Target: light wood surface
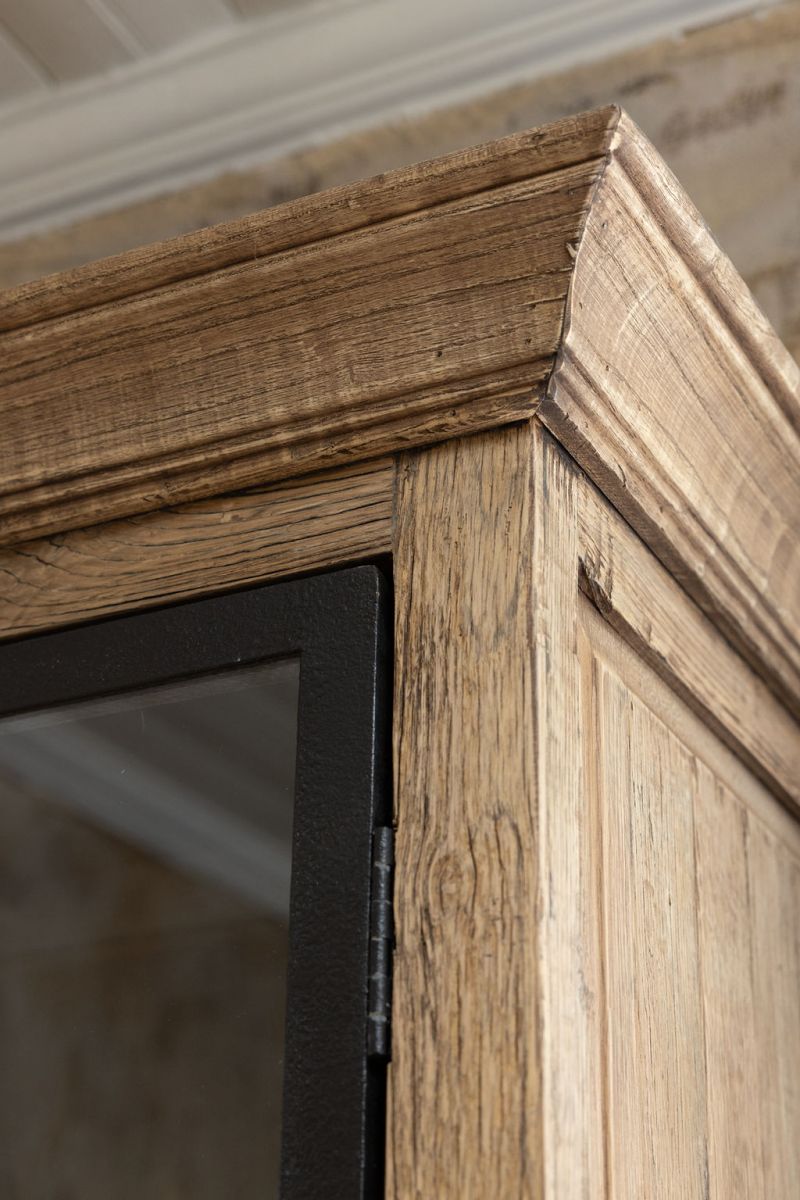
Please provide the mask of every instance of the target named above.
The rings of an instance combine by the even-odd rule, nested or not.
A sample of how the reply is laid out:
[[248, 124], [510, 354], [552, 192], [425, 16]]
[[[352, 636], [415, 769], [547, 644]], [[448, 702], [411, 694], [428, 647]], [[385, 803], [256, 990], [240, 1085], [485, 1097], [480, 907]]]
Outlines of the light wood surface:
[[603, 994], [605, 1078], [606, 1196], [619, 1200], [681, 1196], [717, 1200], [737, 1195], [790, 1197], [796, 1189], [800, 1112], [795, 1073], [800, 1034], [797, 880], [800, 863], [800, 826], [626, 645], [586, 601], [581, 606], [579, 635], [586, 647], [581, 685], [591, 693], [593, 718], [585, 730], [585, 753], [599, 764], [589, 801], [595, 812], [602, 854], [596, 887], [602, 899]]
[[601, 614], [703, 720], [787, 805], [800, 815], [800, 727], [760, 678], [755, 675], [607, 501], [583, 476], [580, 481], [579, 530], [579, 585]]
[[571, 117], [509, 137], [302, 198], [242, 218], [18, 286], [0, 294], [0, 330], [16, 329], [158, 289], [178, 282], [227, 269], [416, 212], [494, 187], [526, 179], [602, 157], [607, 149], [616, 112], [608, 107], [575, 118]]
[[531, 431], [523, 426], [404, 456], [400, 464], [395, 552], [396, 626], [395, 760], [397, 834], [395, 900], [397, 935], [394, 975], [393, 1038], [388, 1125], [389, 1179], [386, 1195], [398, 1198], [538, 1197], [542, 1195], [541, 1111], [534, 913], [537, 905], [533, 701], [531, 639], [533, 563]]
[[[32, 235], [0, 243], [0, 286], [9, 287], [207, 226], [235, 220], [269, 206], [503, 137], [508, 131], [534, 128], [563, 115], [607, 103], [609, 97], [623, 97], [628, 112], [665, 158], [699, 208], [791, 352], [800, 360], [800, 225], [795, 214], [800, 163], [778, 149], [800, 142], [800, 6], [789, 1], [707, 25], [693, 7], [691, 33], [680, 38], [666, 37], [552, 73], [457, 104], [386, 124], [371, 122], [370, 128], [259, 164]], [[149, 22], [174, 26], [176, 7], [154, 0], [118, 0], [139, 19], [144, 8]], [[0, 40], [0, 89], [23, 86], [14, 62], [3, 56], [10, 46]], [[159, 39], [159, 29], [147, 29], [149, 43]], [[183, 0], [195, 15], [197, 0]], [[209, 8], [222, 0], [199, 0]]]
[[10, 292], [3, 303], [0, 478], [0, 541], [20, 541], [423, 445], [529, 418], [541, 402], [545, 422], [705, 611], [789, 707], [800, 712], [800, 435], [800, 374], [678, 185], [630, 121], [611, 108], [432, 163], [288, 205], [242, 222]]
[[548, 1199], [603, 1197], [604, 1163], [602, 1026], [603, 1012], [597, 1000], [602, 991], [602, 964], [598, 937], [597, 850], [596, 814], [587, 801], [595, 759], [581, 752], [587, 732], [586, 697], [580, 686], [577, 634], [579, 593], [577, 585], [580, 536], [581, 478], [575, 467], [539, 425], [532, 429], [534, 489], [534, 696], [536, 762], [535, 807], [537, 818], [534, 847], [538, 857], [538, 896], [534, 914], [539, 955], [538, 994], [541, 1033], [544, 1196]]
[[622, 115], [608, 165], [596, 192], [577, 256], [561, 352], [541, 414], [544, 421], [725, 633], [797, 712], [800, 695], [800, 629], [797, 606], [800, 583], [800, 370], [777, 338], [676, 180], [632, 123]]
[[[775, 764], [781, 756], [784, 787], [796, 790], [800, 734], [777, 702], [550, 437], [534, 433], [534, 647], [536, 776], [535, 837], [539, 859], [536, 928], [541, 1063], [544, 1195], [550, 1200], [632, 1200], [793, 1194], [800, 1115], [793, 1071], [800, 1038], [799, 908], [792, 907], [800, 850], [800, 824], [777, 799]], [[749, 1193], [731, 1177], [738, 1168], [752, 1173]], [[770, 792], [750, 772], [759, 759]], [[750, 975], [755, 959], [763, 963], [763, 979]], [[778, 754], [769, 744], [772, 717]]]
[[4, 364], [0, 397], [5, 424], [0, 531], [6, 540], [26, 530], [38, 534], [95, 520], [100, 512], [112, 517], [299, 473], [518, 419], [534, 410], [558, 343], [571, 261], [568, 250], [577, 234], [598, 168], [594, 162], [449, 203], [374, 228], [340, 236], [83, 313], [78, 321], [58, 321], [7, 333], [2, 340]]
[[[758, 1030], [761, 1017], [757, 1009], [752, 968], [752, 919], [747, 841], [751, 824], [746, 807], [704, 763], [697, 763], [694, 787], [694, 853], [687, 856], [687, 863], [696, 863], [698, 957], [702, 971], [703, 1022], [708, 1096], [708, 1170], [716, 1196], [725, 1197], [740, 1193], [754, 1200], [767, 1200], [765, 1162], [762, 1156], [763, 1137]], [[773, 976], [773, 987], [786, 986], [779, 976]], [[781, 870], [776, 855], [771, 870]], [[754, 879], [756, 894], [762, 880]]]
[[600, 895], [603, 908], [605, 1011], [607, 1195], [616, 1198], [704, 1197], [707, 1104], [702, 1027], [702, 993], [697, 946], [691, 798], [694, 781], [692, 755], [601, 661], [595, 666], [595, 725], [584, 730], [586, 754], [598, 754], [597, 820], [601, 833]]
[[148, 607], [368, 558], [391, 551], [394, 491], [394, 461], [384, 459], [255, 491], [226, 496], [72, 532], [0, 550], [0, 638], [14, 637], [143, 607]]
[[797, 1082], [800, 1077], [800, 1044], [796, 980], [800, 980], [800, 938], [796, 935], [800, 906], [800, 858], [787, 850], [781, 840], [763, 820], [748, 819], [746, 828], [747, 886], [750, 899], [750, 940], [761, 1105], [760, 1122], [765, 1191], [767, 1197], [791, 1197], [800, 1193], [800, 1155], [797, 1151], [800, 1110]]
[[[778, 1029], [796, 1038], [799, 915], [786, 903], [769, 918], [770, 888], [790, 897], [800, 826], [777, 799], [796, 795], [799, 732], [779, 703], [538, 423], [406, 456], [399, 475], [395, 569], [397, 612], [395, 763], [398, 846], [394, 1058], [391, 1070], [389, 1196], [533, 1195], [562, 1200], [731, 1196], [731, 1172], [750, 1171], [752, 1195], [765, 1194], [767, 1146], [777, 1147], [770, 1177], [791, 1178], [790, 1150], [800, 1132], [800, 1114], [776, 1033], [762, 1030], [748, 966], [751, 952], [764, 954]], [[746, 884], [737, 857], [744, 827], [763, 842], [759, 881]], [[777, 1131], [752, 1116], [769, 1094], [754, 1089], [761, 1078], [780, 1092], [781, 1124]], [[741, 1022], [749, 1066], [746, 1089], [738, 1065], [737, 1021]], [[717, 825], [724, 864], [705, 863]], [[726, 795], [734, 807], [716, 812]], [[748, 768], [756, 766], [770, 793]]]
[[[295, 209], [299, 242], [281, 246], [287, 213], [264, 220], [266, 251], [210, 268], [203, 252], [178, 268], [175, 248], [120, 269], [120, 295], [92, 273], [54, 290], [49, 320], [28, 320], [4, 335], [0, 403], [5, 429], [1, 506], [6, 538], [37, 530], [43, 536], [3, 552], [2, 632], [9, 635], [393, 551], [396, 611], [394, 746], [397, 840], [394, 1058], [390, 1069], [388, 1194], [397, 1198], [660, 1199], [794, 1194], [800, 1115], [797, 1087], [800, 826], [783, 804], [798, 803], [798, 731], [787, 708], [800, 694], [797, 597], [800, 507], [797, 373], [670, 176], [626, 120], [606, 112], [562, 128], [537, 135], [373, 187], [379, 218], [358, 211], [369, 186]], [[167, 501], [281, 477], [280, 486], [152, 512]], [[310, 467], [400, 451], [394, 459], [291, 482]], [[241, 256], [240, 232], [216, 250]], [[87, 519], [131, 516], [70, 532]], [[538, 405], [557, 441], [531, 415]]]

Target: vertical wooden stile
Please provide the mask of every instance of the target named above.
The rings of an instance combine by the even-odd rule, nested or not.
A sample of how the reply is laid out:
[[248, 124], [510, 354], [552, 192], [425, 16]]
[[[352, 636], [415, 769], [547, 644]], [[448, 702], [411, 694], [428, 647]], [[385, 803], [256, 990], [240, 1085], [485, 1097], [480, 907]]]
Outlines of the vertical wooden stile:
[[594, 766], [586, 742], [592, 691], [578, 619], [578, 525], [581, 479], [573, 463], [538, 424], [533, 430], [535, 497], [534, 581], [536, 776], [540, 894], [538, 907], [539, 1003], [541, 1007], [545, 1197], [549, 1200], [587, 1200], [605, 1195], [604, 1176], [602, 1070], [603, 999], [600, 959], [597, 875], [599, 869], [598, 818], [589, 776]]
[[404, 456], [399, 469], [395, 555], [396, 631], [395, 764], [397, 833], [395, 1003], [388, 1129], [389, 1197], [448, 1200], [494, 1196], [538, 1200], [542, 1195], [540, 1038], [536, 975], [537, 878], [532, 630], [532, 428], [526, 424]]

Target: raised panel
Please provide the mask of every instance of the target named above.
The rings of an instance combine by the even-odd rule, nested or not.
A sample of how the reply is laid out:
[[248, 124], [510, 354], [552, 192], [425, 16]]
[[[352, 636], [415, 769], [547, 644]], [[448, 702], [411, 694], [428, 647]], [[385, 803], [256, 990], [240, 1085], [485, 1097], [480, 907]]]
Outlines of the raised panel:
[[579, 618], [583, 646], [581, 688], [592, 700], [585, 706], [584, 755], [600, 849], [596, 880], [602, 916], [597, 936], [602, 947], [605, 1069], [606, 1195], [617, 1200], [678, 1196], [725, 1200], [733, 1196], [784, 1198], [798, 1194], [800, 1127], [800, 910], [796, 884], [800, 867], [800, 825], [583, 600]]
[[703, 1001], [708, 1093], [709, 1175], [711, 1200], [719, 1200], [740, 1194], [754, 1200], [766, 1197], [760, 1126], [762, 1118], [762, 1092], [760, 1050], [756, 1035], [757, 1014], [752, 969], [752, 916], [748, 866], [748, 810], [702, 761], [696, 765], [695, 811], [697, 919], [703, 975]]
[[747, 813], [747, 855], [753, 987], [756, 1024], [758, 1079], [761, 1093], [760, 1124], [766, 1197], [800, 1197], [800, 970], [800, 860], [755, 814]]
[[701, 967], [696, 925], [693, 811], [696, 771], [692, 755], [604, 663], [596, 666], [596, 736], [586, 740], [599, 752], [597, 805], [602, 847], [601, 890], [605, 948], [608, 1195], [623, 1198], [705, 1197], [707, 1104], [704, 1053]]

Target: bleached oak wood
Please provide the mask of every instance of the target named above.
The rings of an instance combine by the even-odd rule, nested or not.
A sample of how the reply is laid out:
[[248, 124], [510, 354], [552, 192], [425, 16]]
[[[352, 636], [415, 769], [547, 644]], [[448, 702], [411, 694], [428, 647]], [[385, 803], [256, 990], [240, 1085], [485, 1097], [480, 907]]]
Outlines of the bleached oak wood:
[[752, 812], [747, 812], [745, 829], [748, 872], [747, 891], [749, 901], [758, 1066], [758, 1082], [762, 1099], [760, 1119], [765, 1187], [767, 1197], [790, 1197], [800, 1193], [800, 1155], [797, 1150], [800, 1125], [800, 1009], [796, 981], [800, 980], [800, 939], [797, 928], [800, 911], [800, 854], [791, 852], [768, 826]]
[[[399, 1197], [531, 1197], [554, 1200], [728, 1197], [743, 1181], [753, 1196], [796, 1179], [790, 1151], [800, 1140], [794, 1059], [755, 1019], [766, 989], [746, 973], [761, 962], [777, 994], [770, 1009], [781, 1038], [797, 1041], [798, 824], [776, 800], [797, 800], [797, 728], [781, 705], [799, 696], [797, 588], [800, 509], [797, 374], [669, 175], [625, 119], [607, 111], [571, 123], [560, 158], [549, 132], [296, 208], [297, 241], [284, 245], [291, 213], [263, 218], [264, 243], [247, 262], [243, 227], [179, 264], [181, 248], [119, 265], [119, 291], [95, 274], [38, 292], [43, 320], [27, 315], [1, 339], [0, 414], [5, 422], [0, 507], [6, 537], [50, 529], [58, 535], [6, 551], [5, 633], [44, 627], [393, 550], [397, 613], [395, 724], [397, 959], [389, 1134], [389, 1195]], [[312, 480], [286, 481], [309, 468], [401, 449], [394, 512], [387, 503], [395, 465], [384, 462]], [[281, 487], [151, 514], [164, 501], [281, 477]], [[538, 421], [526, 421], [543, 397], [542, 417], [654, 551], [645, 549]], [[770, 1107], [767, 1084], [780, 1095], [781, 1128], [760, 1117]], [[86, 518], [126, 513], [132, 518], [69, 533]]]
[[92, 270], [63, 283], [59, 278], [9, 296], [7, 330], [1, 339], [0, 407], [6, 434], [0, 453], [0, 541], [17, 540], [273, 480], [517, 420], [535, 410], [560, 335], [571, 257], [608, 140], [612, 109], [512, 138], [504, 144], [286, 206], [205, 240], [196, 236], [165, 250], [105, 264], [101, 303]]
[[349, 234], [81, 314], [80, 329], [67, 320], [11, 332], [3, 337], [2, 408], [6, 431], [0, 525], [5, 540], [27, 529], [38, 534], [95, 519], [100, 511], [111, 517], [257, 483], [517, 419], [534, 410], [557, 345], [569, 275], [569, 246], [577, 234], [597, 167], [591, 164], [455, 202], [363, 232]]
[[579, 581], [582, 589], [604, 617], [655, 670], [752, 769], [788, 805], [800, 815], [800, 727], [762, 681], [748, 667], [613, 508], [584, 477], [580, 482], [579, 527]]
[[692, 802], [693, 764], [691, 756], [615, 675], [596, 665], [597, 725], [585, 733], [592, 752], [599, 755], [597, 804], [602, 832], [602, 898], [604, 907], [605, 1003], [608, 1021], [606, 1107], [608, 1126], [607, 1196], [620, 1200], [647, 1196], [657, 1200], [678, 1196], [700, 1200], [704, 1196], [707, 1108], [700, 969], [696, 929]]
[[535, 742], [531, 637], [533, 565], [531, 430], [526, 426], [453, 442], [400, 460], [395, 552], [396, 624], [395, 762], [397, 836], [395, 898], [397, 948], [394, 967], [393, 1037], [388, 1126], [389, 1176], [387, 1195], [398, 1198], [538, 1197], [542, 1195], [541, 1109], [536, 959], [537, 857], [535, 825]]
[[[773, 842], [771, 863], [761, 862], [761, 876], [800, 852], [800, 825], [774, 797], [797, 790], [798, 729], [778, 702], [551, 438], [534, 431], [534, 703], [539, 901], [537, 908], [538, 993], [541, 1046], [543, 1193], [550, 1200], [697, 1197], [724, 1196], [727, 1176], [718, 1163], [710, 1177], [706, 1159], [725, 1155], [725, 1138], [741, 1136], [741, 1121], [750, 1121], [756, 1142], [779, 1143], [774, 1170], [791, 1179], [788, 1158], [800, 1132], [791, 1069], [776, 1058], [776, 1035], [760, 1032], [750, 1088], [763, 1077], [778, 1089], [771, 1103], [784, 1114], [778, 1131], [752, 1120], [752, 1105], [768, 1105], [766, 1083], [738, 1113], [737, 1039], [718, 1037], [710, 1065], [706, 1061], [706, 1014], [721, 1024], [727, 1019], [712, 985], [705, 993], [695, 861], [695, 824], [704, 770], [746, 806], [747, 820]], [[768, 895], [759, 900], [761, 951], [768, 974], [762, 986], [780, 994], [770, 1001], [778, 1029], [791, 1036], [800, 1015], [795, 999], [800, 978], [792, 949], [800, 934], [800, 912], [767, 910]], [[732, 952], [719, 922], [702, 942], [710, 963]], [[747, 769], [761, 758], [760, 774], [775, 794], [768, 793]], [[746, 1014], [751, 1027], [762, 1027], [754, 998]], [[742, 821], [737, 816], [723, 837], [741, 837]], [[767, 1183], [763, 1172], [753, 1183], [753, 1195]], [[705, 907], [718, 903], [709, 885]], [[769, 744], [772, 718], [776, 745]]]
[[540, 416], [716, 623], [797, 712], [800, 695], [800, 642], [797, 605], [800, 581], [800, 373], [675, 179], [633, 124], [623, 115], [578, 248], [560, 354]]
[[[756, 1007], [752, 966], [752, 916], [747, 851], [748, 826], [747, 811], [703, 763], [698, 763], [695, 788], [695, 856], [697, 880], [697, 923], [701, 964], [708, 1099], [709, 1178], [713, 1200], [740, 1194], [754, 1200], [767, 1198], [761, 1127], [762, 1115], [759, 1050], [756, 1027], [762, 1018]], [[781, 981], [773, 977], [773, 986], [781, 987]]]
[[542, 417], [713, 620], [787, 704], [800, 711], [800, 641], [795, 600], [800, 584], [800, 375], [673, 178], [627, 117], [605, 109], [471, 151], [285, 206], [267, 213], [8, 293], [2, 303], [0, 398], [0, 540], [19, 541], [485, 429], [531, 416], [545, 394]]
[[[586, 601], [579, 605], [579, 643], [584, 644], [582, 684], [592, 695], [582, 731], [590, 805], [595, 811], [603, 859], [593, 885], [602, 898], [603, 988], [591, 999], [604, 1010], [606, 1181], [600, 1195], [617, 1200], [682, 1197], [710, 1200], [736, 1195], [789, 1197], [796, 1189], [800, 1113], [795, 1071], [800, 1039], [800, 1008], [798, 1004], [800, 921], [795, 884], [800, 868], [800, 826]], [[592, 904], [592, 896], [575, 897], [577, 904]]]
[[595, 883], [599, 848], [596, 811], [591, 807], [589, 781], [597, 766], [590, 753], [583, 753], [589, 695], [581, 686], [581, 653], [577, 639], [579, 523], [582, 481], [574, 465], [537, 423], [533, 428], [534, 524], [534, 708], [536, 759], [536, 840], [539, 881], [536, 920], [539, 958], [544, 1194], [550, 1200], [587, 1200], [604, 1195], [602, 1008], [597, 1001], [602, 989], [598, 898]]
[[0, 638], [16, 636], [237, 587], [391, 552], [394, 492], [394, 461], [389, 459], [279, 484], [267, 489], [226, 496], [88, 528], [0, 550]]

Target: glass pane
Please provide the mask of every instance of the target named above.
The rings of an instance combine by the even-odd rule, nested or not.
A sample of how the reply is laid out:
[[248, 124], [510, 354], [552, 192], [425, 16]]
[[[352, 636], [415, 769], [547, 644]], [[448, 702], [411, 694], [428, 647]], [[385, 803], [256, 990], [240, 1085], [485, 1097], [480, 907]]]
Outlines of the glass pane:
[[8, 1200], [259, 1200], [278, 1195], [282, 1076], [299, 662], [287, 660], [0, 723], [0, 1196]]

